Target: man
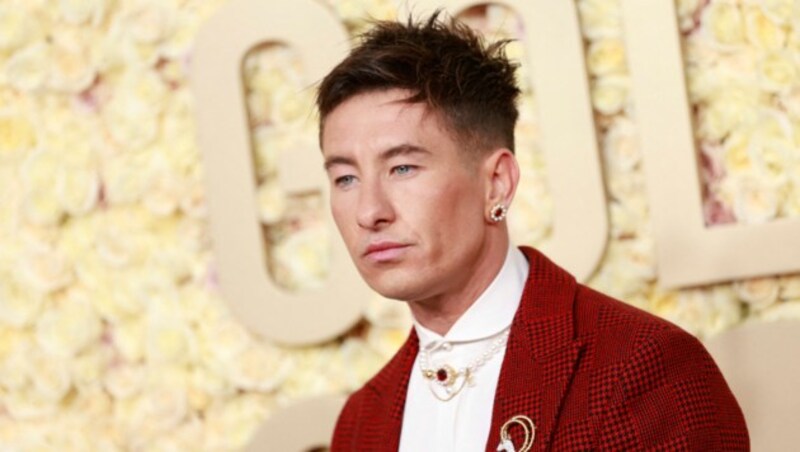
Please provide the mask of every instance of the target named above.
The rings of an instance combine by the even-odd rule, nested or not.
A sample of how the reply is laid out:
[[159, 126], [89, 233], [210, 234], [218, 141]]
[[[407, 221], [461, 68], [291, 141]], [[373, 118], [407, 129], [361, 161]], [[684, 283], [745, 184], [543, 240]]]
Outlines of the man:
[[671, 324], [576, 283], [575, 279], [533, 248], [512, 248], [504, 219], [518, 184], [519, 170], [514, 155], [514, 127], [517, 117], [514, 66], [503, 56], [503, 42], [486, 47], [466, 26], [434, 15], [422, 23], [380, 22], [322, 82], [318, 94], [321, 145], [331, 186], [331, 208], [339, 230], [361, 275], [374, 290], [389, 298], [407, 301], [415, 322], [406, 344], [374, 378], [350, 397], [339, 418], [332, 443], [333, 451], [622, 450], [748, 450], [748, 436], [742, 413], [714, 362], [696, 339]]

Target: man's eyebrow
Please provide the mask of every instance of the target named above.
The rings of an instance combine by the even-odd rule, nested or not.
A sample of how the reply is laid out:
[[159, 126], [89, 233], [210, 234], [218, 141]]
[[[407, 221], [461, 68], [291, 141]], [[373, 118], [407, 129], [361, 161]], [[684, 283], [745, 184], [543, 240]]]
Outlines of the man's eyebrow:
[[350, 158], [342, 156], [332, 156], [325, 159], [324, 168], [327, 172], [331, 167], [338, 165], [346, 165], [355, 166], [354, 160]]
[[431, 154], [431, 152], [423, 147], [411, 144], [404, 143], [390, 148], [382, 152], [380, 156], [381, 160], [388, 160], [397, 156], [403, 155], [416, 154]]
[[[401, 155], [420, 154], [431, 154], [430, 151], [420, 146], [404, 143], [382, 151], [379, 157], [381, 160], [385, 161]], [[334, 155], [326, 158], [324, 165], [325, 171], [329, 170], [332, 166], [342, 165], [357, 166], [354, 160], [348, 157]]]

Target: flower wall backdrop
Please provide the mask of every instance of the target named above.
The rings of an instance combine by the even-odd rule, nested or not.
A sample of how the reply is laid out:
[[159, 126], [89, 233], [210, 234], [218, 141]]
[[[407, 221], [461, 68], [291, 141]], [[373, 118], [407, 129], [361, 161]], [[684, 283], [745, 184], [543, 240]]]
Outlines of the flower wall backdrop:
[[[239, 450], [273, 410], [308, 396], [348, 392], [362, 385], [403, 343], [411, 322], [403, 304], [375, 298], [361, 324], [334, 342], [304, 348], [283, 348], [251, 336], [228, 312], [218, 290], [209, 242], [204, 190], [187, 80], [193, 39], [199, 26], [225, 2], [220, 0], [0, 0], [0, 450]], [[705, 196], [704, 209], [708, 226], [734, 222], [757, 223], [800, 214], [800, 4], [791, 0], [677, 0]], [[752, 319], [800, 318], [800, 275], [758, 278], [686, 290], [667, 291], [658, 286], [636, 125], [629, 87], [618, 0], [577, 0], [608, 189], [611, 232], [608, 250], [590, 285], [670, 320], [703, 338]], [[318, 197], [286, 198], [275, 181], [279, 153], [316, 145], [312, 87], [300, 84], [303, 65], [289, 49], [273, 44], [250, 53], [243, 68], [257, 167], [259, 210], [269, 244], [271, 273], [284, 287], [295, 288], [317, 285], [327, 274], [322, 243], [328, 238], [319, 216], [325, 207]], [[529, 86], [523, 45], [513, 43], [507, 53], [523, 62], [519, 74], [523, 90], [517, 148], [523, 176], [510, 220], [516, 242], [537, 245], [549, 236], [552, 209], [537, 134], [536, 95]], [[328, 4], [353, 34], [364, 29], [366, 17], [392, 19], [397, 13], [391, 0], [328, 0]], [[503, 7], [491, 6], [469, 10], [462, 16], [491, 39], [520, 37], [524, 24]]]

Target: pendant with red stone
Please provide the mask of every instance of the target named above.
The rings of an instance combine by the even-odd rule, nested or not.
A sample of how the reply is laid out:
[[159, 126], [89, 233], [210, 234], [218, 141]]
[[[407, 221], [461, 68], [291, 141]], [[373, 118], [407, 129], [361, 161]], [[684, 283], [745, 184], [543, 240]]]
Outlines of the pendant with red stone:
[[459, 374], [455, 369], [448, 365], [443, 365], [434, 370], [428, 369], [424, 372], [424, 376], [429, 380], [433, 380], [440, 385], [447, 387], [451, 386], [455, 381]]

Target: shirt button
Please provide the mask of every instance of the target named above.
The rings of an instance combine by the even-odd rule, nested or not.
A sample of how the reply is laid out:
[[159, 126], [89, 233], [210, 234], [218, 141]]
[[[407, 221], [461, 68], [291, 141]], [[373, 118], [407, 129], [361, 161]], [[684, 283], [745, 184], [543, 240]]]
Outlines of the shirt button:
[[445, 351], [450, 351], [452, 348], [452, 344], [449, 342], [443, 342], [441, 345], [442, 350]]

